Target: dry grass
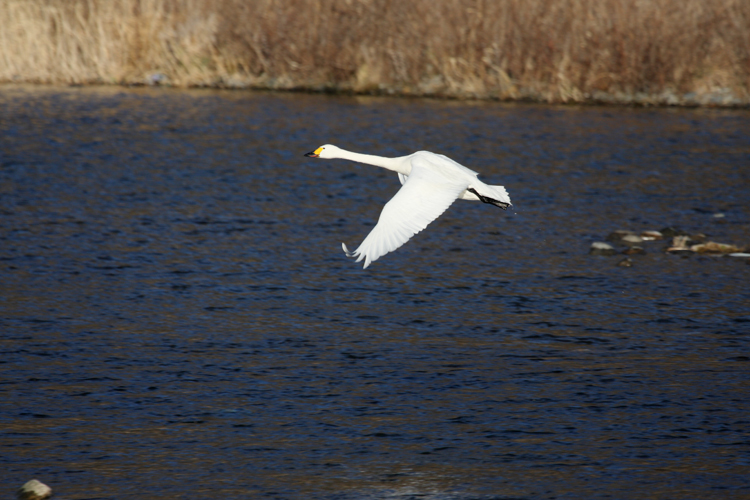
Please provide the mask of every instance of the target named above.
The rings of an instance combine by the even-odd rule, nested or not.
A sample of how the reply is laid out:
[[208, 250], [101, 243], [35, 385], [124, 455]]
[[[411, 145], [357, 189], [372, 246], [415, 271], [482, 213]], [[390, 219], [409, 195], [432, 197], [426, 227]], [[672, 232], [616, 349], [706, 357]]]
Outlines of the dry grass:
[[163, 74], [169, 84], [181, 86], [216, 86], [355, 91], [511, 99], [525, 98], [555, 102], [583, 101], [592, 99], [676, 103], [707, 95], [717, 104], [750, 102], [750, 0], [410, 0], [99, 0], [0, 0], [0, 81], [72, 83], [144, 83], [151, 74]]

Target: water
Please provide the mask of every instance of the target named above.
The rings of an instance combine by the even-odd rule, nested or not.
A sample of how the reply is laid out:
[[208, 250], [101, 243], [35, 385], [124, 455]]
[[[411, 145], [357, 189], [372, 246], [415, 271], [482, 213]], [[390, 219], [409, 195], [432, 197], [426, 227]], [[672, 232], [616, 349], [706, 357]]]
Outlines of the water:
[[[102, 88], [46, 88], [0, 87], [0, 494], [5, 498], [28, 479], [39, 478], [65, 499], [206, 498], [352, 499], [743, 498], [750, 496], [750, 288], [750, 266], [738, 259], [663, 254], [664, 241], [651, 243], [630, 269], [615, 266], [621, 258], [587, 256], [589, 245], [616, 229], [641, 230], [677, 226], [721, 242], [750, 245], [750, 113], [744, 111], [555, 107], [490, 103], [233, 92]], [[327, 141], [357, 151], [396, 156], [424, 148], [444, 153], [482, 173], [484, 181], [507, 186], [516, 211], [459, 201], [424, 232], [365, 271], [342, 255], [341, 240], [354, 248], [370, 230], [384, 204], [400, 187], [396, 175], [370, 166], [306, 159], [302, 155]]]

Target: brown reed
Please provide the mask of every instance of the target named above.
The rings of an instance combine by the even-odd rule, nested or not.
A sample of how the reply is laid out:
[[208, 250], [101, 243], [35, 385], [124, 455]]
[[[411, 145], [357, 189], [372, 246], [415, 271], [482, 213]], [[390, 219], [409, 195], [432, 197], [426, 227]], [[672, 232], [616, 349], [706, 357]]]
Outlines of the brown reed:
[[55, 83], [165, 83], [178, 86], [207, 86], [315, 90], [574, 102], [605, 100], [625, 102], [750, 104], [750, 0], [735, 0], [211, 0], [0, 0], [0, 81]]

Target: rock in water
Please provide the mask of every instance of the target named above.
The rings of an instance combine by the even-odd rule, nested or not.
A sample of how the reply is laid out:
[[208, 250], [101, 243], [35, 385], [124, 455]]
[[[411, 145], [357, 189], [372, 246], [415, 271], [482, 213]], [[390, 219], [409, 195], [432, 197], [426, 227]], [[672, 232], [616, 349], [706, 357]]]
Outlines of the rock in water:
[[708, 242], [691, 246], [690, 249], [695, 252], [700, 253], [726, 254], [731, 253], [736, 253], [742, 250], [735, 245], [719, 243], [710, 241]]
[[633, 266], [633, 262], [632, 259], [625, 257], [627, 258], [622, 259], [617, 265], [619, 267], [631, 267]]
[[607, 256], [614, 255], [617, 253], [614, 247], [604, 242], [592, 242], [589, 253], [591, 255], [602, 255]]
[[701, 233], [698, 233], [690, 235], [689, 240], [691, 245], [704, 243], [707, 241], [707, 237], [705, 234]]
[[637, 246], [634, 245], [623, 251], [623, 253], [627, 255], [646, 254], [646, 252], [643, 247]]
[[607, 241], [619, 242], [625, 237], [629, 235], [635, 235], [634, 231], [624, 230], [616, 230], [609, 234], [606, 238]]
[[662, 240], [664, 237], [661, 232], [657, 231], [643, 231], [640, 236], [645, 241]]
[[35, 479], [32, 479], [23, 485], [17, 492], [17, 496], [19, 500], [42, 500], [50, 498], [52, 495], [52, 491], [50, 487]]
[[631, 235], [626, 235], [621, 239], [622, 243], [623, 243], [630, 246], [637, 246], [643, 244], [643, 240], [640, 236], [633, 234], [629, 234]]

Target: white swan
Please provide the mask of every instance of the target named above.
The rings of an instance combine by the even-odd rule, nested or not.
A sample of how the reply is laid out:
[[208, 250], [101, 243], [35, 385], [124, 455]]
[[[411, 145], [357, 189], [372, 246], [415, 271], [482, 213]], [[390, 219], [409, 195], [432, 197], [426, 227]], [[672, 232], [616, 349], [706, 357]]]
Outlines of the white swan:
[[426, 151], [420, 151], [407, 156], [391, 158], [356, 153], [344, 150], [334, 145], [326, 144], [305, 155], [307, 157], [327, 159], [344, 159], [385, 168], [397, 172], [400, 180], [403, 185], [396, 195], [384, 206], [377, 224], [357, 249], [351, 253], [343, 242], [341, 246], [348, 257], [358, 257], [357, 262], [365, 260], [363, 269], [382, 256], [397, 249], [439, 216], [457, 199], [480, 201], [505, 209], [512, 204], [504, 186], [487, 185], [479, 180], [476, 173], [445, 156]]

